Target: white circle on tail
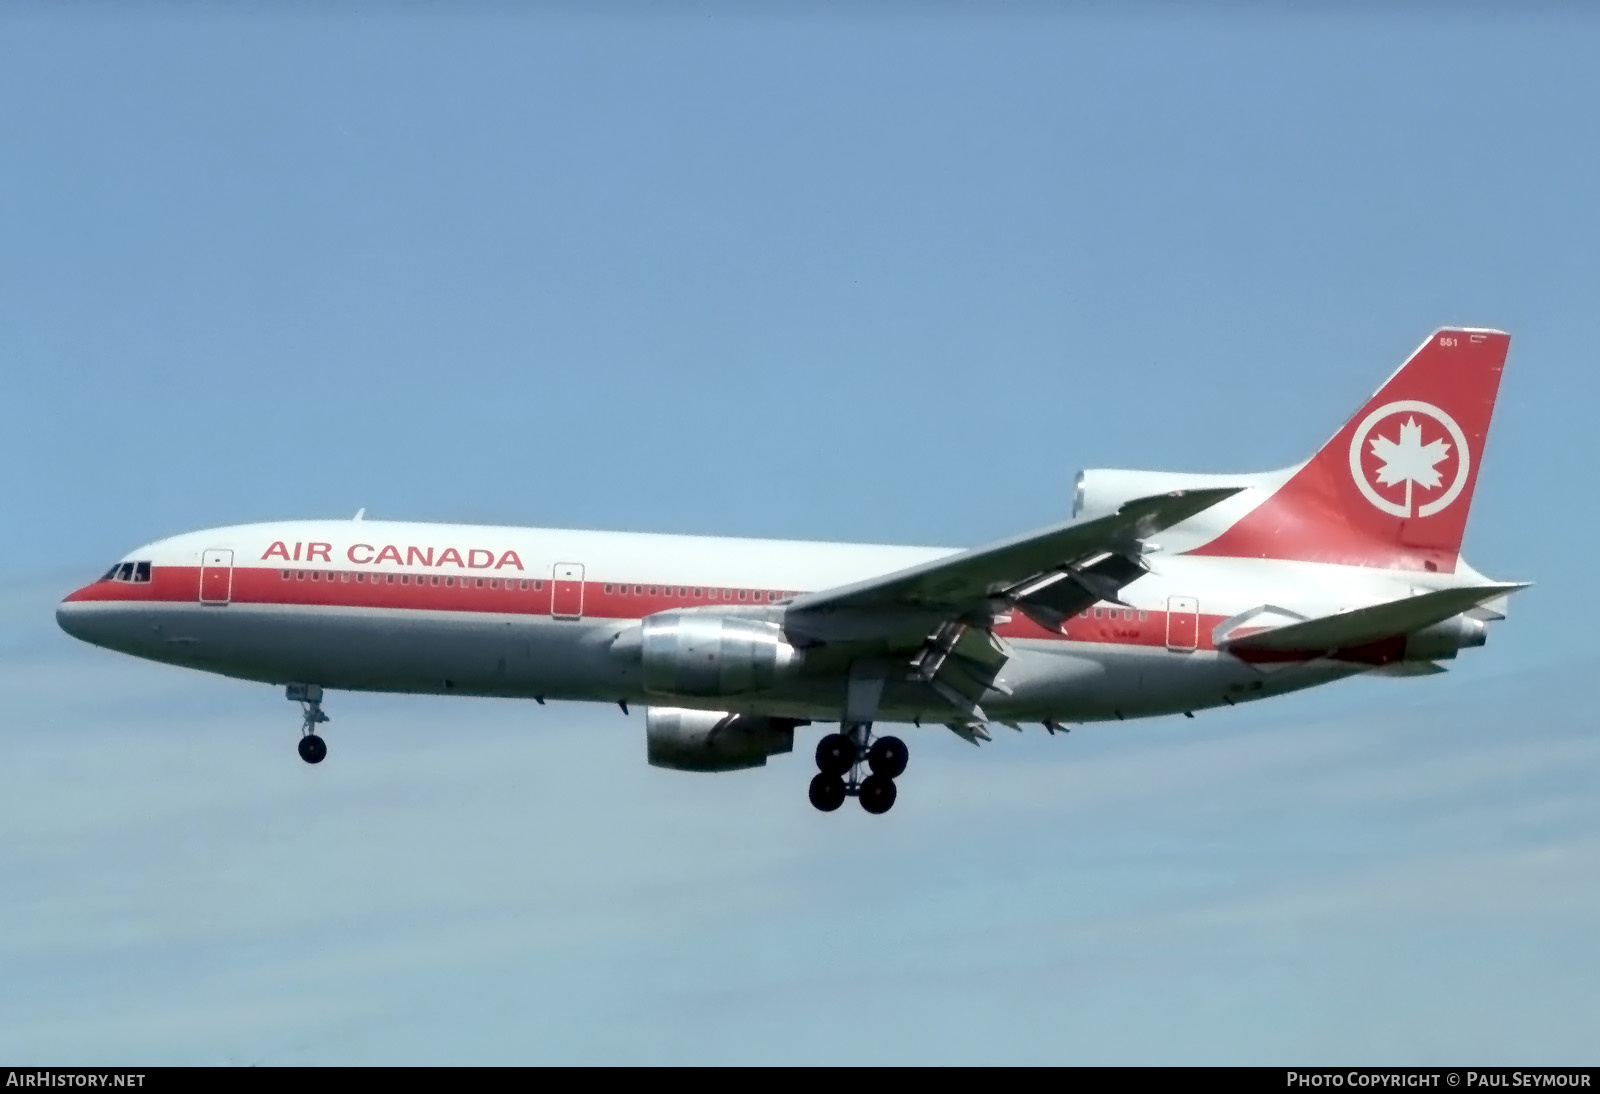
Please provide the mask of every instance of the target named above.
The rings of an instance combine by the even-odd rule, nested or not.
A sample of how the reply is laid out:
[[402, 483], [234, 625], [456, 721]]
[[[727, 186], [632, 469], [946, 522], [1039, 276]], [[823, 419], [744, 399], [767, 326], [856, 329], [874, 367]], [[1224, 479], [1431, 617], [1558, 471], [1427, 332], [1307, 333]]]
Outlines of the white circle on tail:
[[[1349, 453], [1351, 475], [1364, 497], [1382, 511], [1401, 518], [1420, 517], [1429, 517], [1445, 509], [1459, 497], [1468, 479], [1471, 456], [1464, 433], [1452, 417], [1434, 405], [1416, 400], [1399, 400], [1377, 408], [1362, 421], [1353, 435]], [[1438, 437], [1424, 445], [1418, 415], [1434, 420], [1453, 441], [1456, 466], [1453, 480], [1439, 497], [1414, 507], [1412, 495], [1414, 485], [1433, 490], [1443, 484], [1436, 466], [1452, 454], [1451, 444]], [[1399, 436], [1392, 438], [1380, 435], [1371, 441], [1373, 455], [1384, 461], [1373, 482], [1363, 465], [1363, 446], [1377, 425], [1390, 416], [1407, 413], [1412, 417], [1399, 424]], [[1406, 484], [1405, 502], [1394, 502], [1380, 495], [1376, 486], [1393, 486]]]

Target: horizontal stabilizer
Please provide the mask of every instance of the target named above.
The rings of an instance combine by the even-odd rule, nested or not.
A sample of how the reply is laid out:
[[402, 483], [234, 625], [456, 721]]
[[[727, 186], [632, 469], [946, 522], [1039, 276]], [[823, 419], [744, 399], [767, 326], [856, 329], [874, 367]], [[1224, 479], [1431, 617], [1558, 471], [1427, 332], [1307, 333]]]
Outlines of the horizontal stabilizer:
[[1423, 629], [1470, 610], [1486, 602], [1525, 588], [1525, 584], [1512, 583], [1444, 589], [1256, 632], [1234, 639], [1225, 638], [1221, 643], [1223, 649], [1236, 652], [1285, 652], [1328, 651], [1355, 647]]
[[1408, 678], [1437, 675], [1448, 671], [1446, 666], [1429, 661], [1419, 662], [1398, 662], [1380, 666], [1369, 671], [1367, 675], [1396, 678]]

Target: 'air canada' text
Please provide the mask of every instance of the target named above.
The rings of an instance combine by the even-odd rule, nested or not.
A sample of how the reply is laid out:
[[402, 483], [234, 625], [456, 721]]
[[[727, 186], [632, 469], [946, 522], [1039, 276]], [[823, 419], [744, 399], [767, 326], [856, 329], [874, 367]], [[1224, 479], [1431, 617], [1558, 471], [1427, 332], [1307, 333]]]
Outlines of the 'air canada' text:
[[[521, 572], [525, 567], [515, 550], [507, 550], [497, 555], [494, 551], [481, 548], [458, 549], [452, 546], [443, 548], [407, 546], [403, 549], [394, 545], [378, 546], [356, 542], [345, 551], [345, 558], [355, 565], [377, 565], [387, 563], [410, 566], [492, 569], [513, 568]], [[299, 562], [331, 562], [332, 544], [320, 542], [296, 542], [292, 546], [283, 541], [275, 541], [262, 556], [262, 560], [275, 559]]]

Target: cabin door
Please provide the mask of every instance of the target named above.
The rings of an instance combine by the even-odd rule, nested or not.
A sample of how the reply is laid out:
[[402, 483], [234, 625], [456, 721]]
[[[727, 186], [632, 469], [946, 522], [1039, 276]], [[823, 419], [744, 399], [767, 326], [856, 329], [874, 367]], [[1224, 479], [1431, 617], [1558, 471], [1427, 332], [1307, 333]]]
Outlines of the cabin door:
[[1183, 652], [1194, 651], [1198, 645], [1199, 629], [1198, 602], [1193, 597], [1168, 597], [1166, 638], [1167, 646], [1170, 650]]
[[203, 552], [200, 578], [199, 599], [202, 604], [226, 604], [230, 601], [233, 558], [233, 551], [224, 549], [208, 549]]
[[582, 617], [585, 567], [581, 564], [571, 563], [556, 563], [552, 572], [552, 617], [559, 619], [578, 619]]

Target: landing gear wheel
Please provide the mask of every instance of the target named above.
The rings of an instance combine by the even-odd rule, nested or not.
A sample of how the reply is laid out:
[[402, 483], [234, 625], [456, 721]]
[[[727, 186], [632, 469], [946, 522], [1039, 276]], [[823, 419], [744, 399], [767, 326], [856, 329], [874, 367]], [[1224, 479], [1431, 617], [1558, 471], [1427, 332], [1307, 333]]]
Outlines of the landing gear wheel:
[[323, 689], [320, 685], [308, 684], [287, 684], [286, 696], [290, 701], [298, 703], [302, 709], [301, 739], [298, 746], [299, 755], [307, 764], [318, 764], [327, 756], [326, 742], [314, 732], [317, 726], [330, 720], [322, 708]]
[[881, 814], [886, 812], [894, 805], [897, 795], [897, 790], [893, 780], [878, 774], [872, 774], [862, 781], [859, 790], [859, 800], [864, 810], [871, 814]]
[[819, 773], [810, 783], [809, 798], [812, 805], [820, 811], [829, 812], [836, 810], [842, 805], [847, 795], [846, 787], [842, 778], [836, 774]]
[[858, 751], [854, 742], [843, 733], [833, 733], [825, 736], [819, 741], [815, 756], [817, 768], [825, 775], [837, 777], [844, 775], [857, 761]]
[[298, 746], [299, 755], [307, 764], [318, 764], [324, 759], [327, 753], [327, 747], [325, 741], [319, 736], [315, 734], [309, 734], [302, 737]]
[[909, 757], [908, 748], [900, 738], [888, 736], [877, 739], [868, 751], [867, 761], [873, 773], [886, 779], [893, 779], [898, 777], [905, 771]]

